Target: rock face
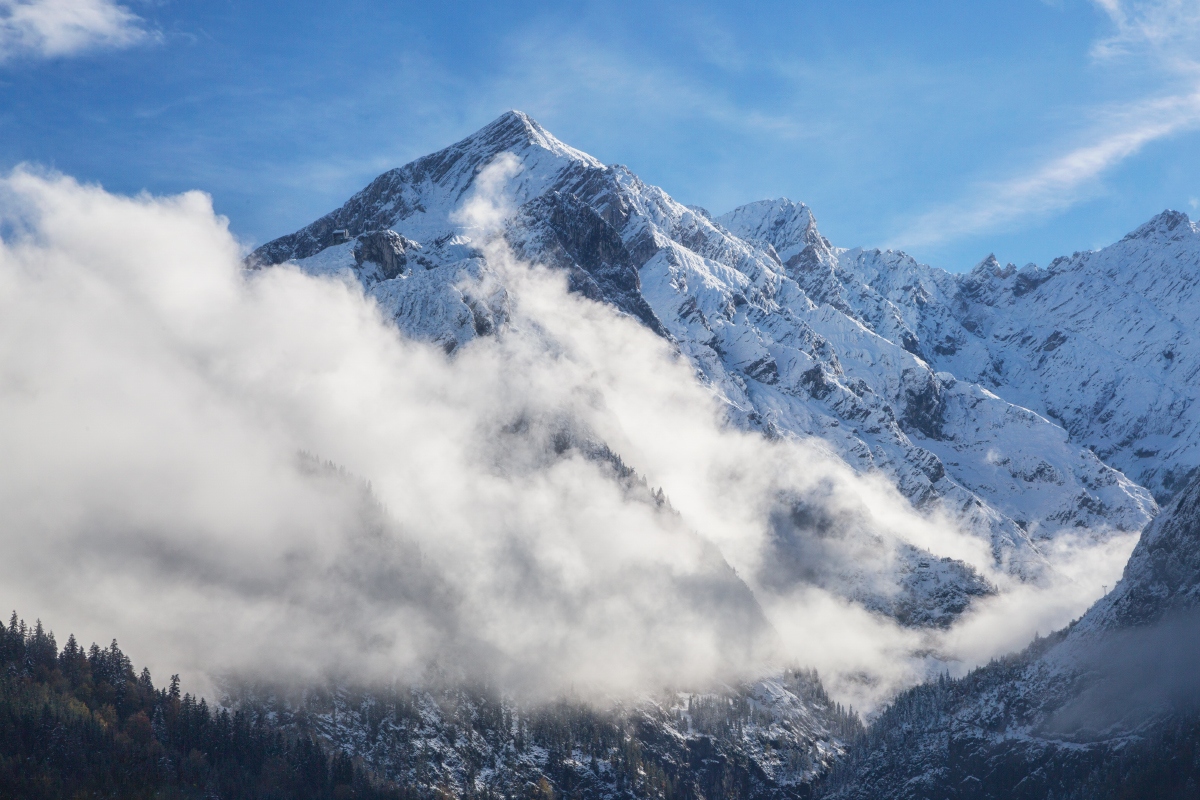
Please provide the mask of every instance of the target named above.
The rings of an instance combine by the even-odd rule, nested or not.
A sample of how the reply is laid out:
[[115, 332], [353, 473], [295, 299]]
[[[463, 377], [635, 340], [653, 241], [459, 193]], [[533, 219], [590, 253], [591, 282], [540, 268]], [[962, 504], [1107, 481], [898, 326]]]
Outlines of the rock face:
[[380, 278], [384, 280], [391, 280], [405, 273], [408, 267], [408, 253], [419, 248], [417, 244], [390, 230], [367, 232], [358, 236], [352, 250], [356, 267], [362, 270], [366, 261], [378, 266]]
[[[1139, 530], [1157, 509], [1148, 492], [1110, 466], [1043, 413], [1003, 396], [983, 376], [954, 373], [957, 362], [938, 362], [928, 342], [937, 340], [895, 294], [959, 310], [967, 281], [918, 265], [901, 254], [839, 250], [821, 235], [808, 207], [783, 200], [751, 204], [714, 220], [703, 209], [687, 208], [621, 166], [607, 166], [560, 142], [527, 116], [511, 111], [464, 141], [381, 176], [335, 211], [299, 231], [259, 247], [249, 261], [256, 266], [292, 261], [315, 274], [351, 270], [408, 335], [437, 341], [449, 351], [504, 324], [507, 293], [482, 254], [477, 234], [456, 221], [455, 211], [471, 193], [479, 171], [503, 152], [515, 157], [521, 168], [502, 189], [513, 210], [507, 222], [508, 239], [519, 256], [566, 270], [572, 289], [622, 310], [674, 343], [726, 400], [732, 421], [774, 435], [820, 437], [859, 472], [883, 471], [918, 508], [941, 507], [990, 540], [996, 557], [1016, 573], [1035, 574], [1042, 564], [1036, 543], [1064, 530]], [[387, 230], [404, 239], [403, 254], [417, 253], [422, 267], [390, 274], [401, 255], [384, 265], [369, 259], [360, 239]], [[333, 242], [334, 230], [348, 230], [353, 242]], [[963, 324], [985, 329], [968, 313]]]
[[568, 271], [570, 289], [594, 300], [608, 302], [637, 319], [659, 334], [666, 335], [666, 331], [641, 293], [641, 282], [637, 264], [617, 231], [601, 217], [597, 211], [573, 194], [563, 194], [556, 191], [525, 203], [509, 227], [509, 240], [518, 256]]
[[1069, 628], [1032, 644], [1025, 652], [996, 661], [959, 680], [941, 680], [905, 692], [872, 724], [870, 731], [851, 746], [853, 755], [839, 766], [817, 794], [837, 798], [908, 798], [953, 797], [1005, 798], [1192, 797], [1200, 777], [1200, 762], [1193, 757], [1200, 739], [1200, 681], [1195, 672], [1200, 644], [1200, 478], [1179, 492], [1173, 503], [1146, 529], [1117, 586]]

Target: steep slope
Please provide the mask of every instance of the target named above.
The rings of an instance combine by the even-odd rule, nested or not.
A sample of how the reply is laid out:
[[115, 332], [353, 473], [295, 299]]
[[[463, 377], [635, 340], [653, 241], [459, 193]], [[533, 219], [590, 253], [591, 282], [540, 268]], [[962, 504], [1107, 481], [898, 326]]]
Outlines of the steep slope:
[[1165, 618], [1188, 613], [1200, 606], [1200, 476], [1176, 496], [1168, 511], [1147, 528], [1125, 567], [1121, 581], [1083, 617], [1079, 625], [1080, 635], [1157, 624]]
[[[921, 509], [943, 508], [991, 541], [996, 558], [1021, 574], [1037, 574], [1043, 562], [1028, 532], [1049, 537], [1062, 530], [1137, 530], [1156, 508], [1148, 493], [1074, 443], [1058, 425], [975, 384], [936, 371], [917, 354], [816, 292], [802, 265], [829, 261], [833, 252], [805, 208], [771, 228], [798, 232], [801, 239], [780, 250], [761, 229], [742, 230], [732, 217], [716, 223], [702, 210], [687, 208], [621, 166], [608, 167], [563, 144], [522, 113], [512, 111], [456, 145], [381, 176], [340, 208], [300, 231], [267, 244], [254, 253], [250, 263], [261, 266], [291, 260], [312, 273], [352, 273], [408, 334], [441, 342], [448, 351], [505, 325], [508, 291], [482, 253], [480, 236], [456, 212], [473, 191], [480, 170], [505, 152], [518, 166], [500, 189], [512, 209], [507, 220], [508, 240], [519, 255], [566, 269], [573, 289], [616, 306], [674, 342], [726, 400], [733, 422], [778, 436], [819, 436], [858, 472], [883, 471]], [[926, 620], [944, 624], [944, 614]]]
[[1037, 642], [1022, 653], [996, 661], [957, 681], [945, 679], [904, 692], [876, 721], [824, 787], [822, 796], [842, 798], [907, 798], [952, 797], [997, 798], [1194, 797], [1200, 774], [1200, 682], [1194, 671], [1200, 645], [1200, 482], [1198, 478], [1147, 528], [1116, 587], [1069, 628]]
[[1000, 270], [988, 264], [960, 281], [961, 295], [972, 299], [960, 319], [988, 347], [989, 366], [948, 356], [944, 363], [965, 376], [996, 374], [995, 383], [1015, 398], [1061, 421], [1073, 438], [1165, 499], [1185, 485], [1200, 463], [1200, 417], [1195, 413], [1200, 395], [1200, 340], [1196, 310], [1200, 305], [1200, 232], [1183, 213], [1165, 212], [1118, 242], [1101, 250], [1056, 260], [1046, 269]]

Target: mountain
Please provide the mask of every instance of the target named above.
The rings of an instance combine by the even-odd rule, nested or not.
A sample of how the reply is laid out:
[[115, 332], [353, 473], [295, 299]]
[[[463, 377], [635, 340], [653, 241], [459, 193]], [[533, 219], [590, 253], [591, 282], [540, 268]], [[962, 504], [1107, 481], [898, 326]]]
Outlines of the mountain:
[[[774, 436], [818, 437], [859, 473], [883, 471], [919, 509], [943, 509], [989, 541], [997, 561], [1019, 576], [1035, 577], [1045, 568], [1038, 542], [1081, 529], [1096, 537], [1140, 529], [1158, 509], [1149, 492], [1109, 465], [1045, 414], [1005, 397], [977, 378], [958, 375], [930, 357], [920, 326], [905, 320], [903, 309], [863, 282], [850, 281], [845, 265], [869, 261], [865, 254], [835, 248], [820, 234], [809, 208], [785, 200], [752, 204], [715, 219], [702, 209], [685, 207], [623, 166], [604, 164], [558, 140], [523, 113], [511, 112], [455, 145], [382, 175], [338, 209], [302, 229], [261, 246], [248, 260], [256, 268], [291, 261], [312, 274], [353, 274], [406, 334], [440, 343], [448, 351], [503, 327], [507, 318], [505, 287], [483, 253], [480, 233], [461, 222], [455, 212], [474, 190], [478, 173], [501, 154], [510, 154], [520, 166], [502, 188], [512, 210], [505, 222], [508, 242], [519, 256], [566, 270], [572, 290], [611, 304], [672, 342], [724, 399], [733, 423]], [[988, 588], [966, 576], [945, 602], [918, 596], [908, 617], [916, 624], [944, 624]], [[912, 264], [951, 308], [958, 279]], [[931, 570], [929, 558], [915, 552], [907, 561], [911, 587]], [[909, 264], [901, 254], [882, 253], [874, 261]]]
[[1195, 310], [1200, 299], [1200, 230], [1181, 212], [1165, 211], [1111, 246], [1053, 260], [1047, 268], [1002, 266], [991, 255], [968, 273], [955, 275], [918, 263], [902, 253], [825, 247], [806, 208], [778, 202], [751, 204], [721, 218], [733, 231], [767, 240], [794, 268], [805, 291], [914, 353], [932, 367], [984, 387], [1061, 425], [1079, 443], [1165, 500], [1187, 482], [1200, 464], [1200, 417], [1194, 412], [1199, 398], [1200, 345]]
[[1200, 776], [1200, 680], [1194, 671], [1200, 652], [1200, 481], [1195, 478], [1145, 531], [1116, 587], [1067, 629], [1034, 643], [1022, 653], [1000, 659], [956, 681], [945, 678], [904, 692], [882, 713], [825, 783], [819, 796], [834, 798], [1020, 798], [1195, 797]]
[[[956, 680], [945, 676], [903, 692], [864, 725], [827, 695], [816, 672], [791, 668], [765, 678], [731, 671], [726, 686], [674, 687], [606, 705], [524, 691], [538, 678], [535, 660], [489, 647], [491, 622], [472, 628], [446, 568], [426, 560], [364, 484], [304, 454], [299, 469], [359, 503], [361, 535], [321, 564], [323, 571], [382, 588], [369, 602], [407, 606], [431, 628], [451, 632], [419, 680], [362, 686], [349, 677], [366, 649], [338, 648], [346, 675], [288, 685], [281, 665], [277, 685], [229, 682], [217, 709], [137, 673], [117, 645], [84, 653], [72, 638], [62, 652], [41, 625], [0, 624], [0, 794], [16, 796], [310, 797], [493, 797], [694, 800], [703, 797], [764, 798], [1195, 797], [1200, 769], [1200, 480], [1195, 413], [1195, 293], [1200, 233], [1186, 216], [1168, 211], [1108, 248], [1017, 270], [988, 258], [969, 274], [952, 275], [891, 251], [838, 248], [821, 234], [811, 208], [785, 199], [757, 201], [716, 217], [562, 143], [524, 114], [511, 112], [455, 145], [380, 176], [338, 210], [251, 253], [248, 269], [283, 267], [357, 282], [406, 335], [440, 345], [450, 360], [519, 332], [519, 283], [504, 263], [510, 255], [559, 271], [571, 291], [610, 307], [671, 345], [722, 401], [729, 423], [773, 439], [815, 439], [861, 475], [882, 474], [923, 514], [945, 513], [989, 544], [997, 566], [1029, 582], [1047, 577], [1046, 550], [1059, 540], [1144, 531], [1119, 584], [1074, 624]], [[803, 499], [781, 498], [771, 517], [772, 549], [754, 575], [736, 572], [714, 544], [687, 529], [671, 542], [696, 545], [693, 571], [649, 571], [649, 590], [687, 599], [659, 617], [711, 622], [723, 655], [754, 650], [772, 629], [763, 600], [815, 584], [914, 630], [898, 631], [935, 662], [939, 632], [998, 589], [969, 564], [877, 537]], [[653, 489], [613, 447], [567, 419], [521, 420], [503, 429], [529, 446], [531, 470], [579, 459], [598, 465], [626, 501], [684, 528], [664, 491]], [[814, 541], [855, 538], [878, 562], [824, 566], [811, 556]], [[463, 210], [488, 192], [501, 201], [488, 225]], [[532, 579], [519, 592], [527, 609], [546, 602]]]

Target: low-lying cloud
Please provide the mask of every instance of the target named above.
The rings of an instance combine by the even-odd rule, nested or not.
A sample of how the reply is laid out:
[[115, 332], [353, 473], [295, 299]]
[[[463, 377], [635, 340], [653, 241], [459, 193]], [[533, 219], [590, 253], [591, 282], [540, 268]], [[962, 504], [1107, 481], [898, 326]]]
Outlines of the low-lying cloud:
[[[721, 405], [668, 343], [608, 307], [567, 293], [562, 275], [516, 261], [493, 232], [505, 214], [486, 192], [469, 200], [462, 221], [483, 244], [496, 286], [483, 286], [508, 307], [508, 326], [446, 355], [439, 347], [403, 338], [353, 281], [312, 277], [289, 265], [246, 273], [241, 249], [205, 195], [122, 198], [63, 177], [17, 170], [0, 186], [0, 601], [87, 640], [116, 636], [136, 660], [201, 682], [228, 673], [305, 680], [336, 672], [364, 680], [417, 679], [430, 665], [496, 680], [520, 693], [610, 696], [753, 677], [790, 662], [817, 666], [837, 695], [862, 707], [925, 675], [933, 661], [970, 664], [993, 654], [996, 639], [981, 632], [1001, 620], [1013, 644], [1074, 616], [1099, 593], [1100, 576], [1117, 575], [1127, 553], [1100, 552], [1085, 541], [1071, 552], [1080, 570], [1031, 587], [993, 570], [988, 547], [947, 520], [919, 515], [882, 478], [857, 476], [815, 442], [773, 441], [726, 426]], [[899, 547], [913, 545], [970, 563], [1001, 591], [948, 631], [917, 631], [868, 610], [840, 585], [885, 597], [898, 591], [892, 569]], [[804, 574], [789, 582], [766, 568], [778, 551], [778, 513], [788, 504], [813, 505], [834, 522], [833, 533], [803, 542]], [[478, 185], [499, 187], [510, 164], [502, 161]]]

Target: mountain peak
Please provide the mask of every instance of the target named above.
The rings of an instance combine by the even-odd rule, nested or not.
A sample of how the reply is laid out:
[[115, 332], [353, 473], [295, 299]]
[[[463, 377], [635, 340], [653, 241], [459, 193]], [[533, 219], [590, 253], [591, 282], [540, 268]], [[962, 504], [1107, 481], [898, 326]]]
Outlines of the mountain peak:
[[717, 218], [718, 222], [729, 231], [742, 238], [764, 242], [772, 245], [782, 260], [786, 261], [805, 247], [823, 239], [817, 229], [814, 215], [806, 204], [785, 198], [756, 201], [743, 205]]
[[1163, 238], [1171, 240], [1178, 240], [1189, 234], [1195, 234], [1199, 232], [1186, 213], [1167, 209], [1162, 212], [1135, 230], [1124, 237], [1123, 241], [1148, 238]]
[[509, 110], [479, 130], [452, 146], [447, 150], [465, 150], [478, 152], [492, 158], [502, 152], [522, 149], [531, 147], [548, 151], [556, 156], [585, 163], [589, 166], [602, 167], [602, 163], [593, 157], [562, 142], [529, 115], [519, 110]]
[[511, 109], [503, 113], [489, 125], [500, 125], [504, 124], [517, 125], [523, 127], [529, 131], [544, 131], [541, 125], [528, 114], [518, 109]]
[[503, 113], [497, 118], [463, 140], [459, 144], [472, 143], [492, 143], [504, 145], [512, 145], [533, 143], [543, 138], [557, 142], [555, 138], [530, 116], [524, 112], [514, 109]]
[[980, 261], [971, 271], [972, 274], [986, 275], [992, 277], [1007, 278], [1016, 272], [1016, 267], [1011, 263], [1002, 268], [994, 253], [988, 253], [990, 254]]
[[419, 242], [438, 237], [453, 227], [448, 218], [474, 184], [477, 174], [502, 153], [510, 153], [523, 164], [519, 175], [509, 183], [516, 187], [515, 197], [520, 203], [561, 183], [565, 176], [605, 167], [599, 160], [560, 141], [526, 113], [512, 109], [455, 144], [380, 175], [342, 206], [296, 232], [268, 242], [250, 255], [248, 264], [269, 265], [312, 256], [330, 246], [365, 233], [389, 229], [405, 220], [404, 233]]

